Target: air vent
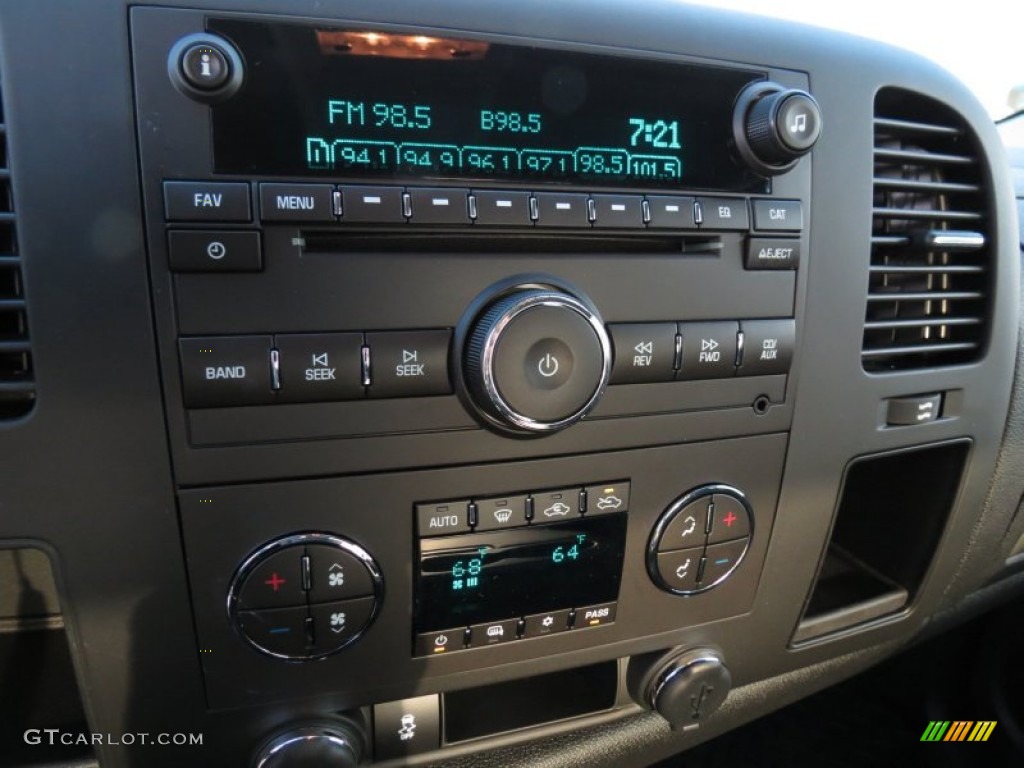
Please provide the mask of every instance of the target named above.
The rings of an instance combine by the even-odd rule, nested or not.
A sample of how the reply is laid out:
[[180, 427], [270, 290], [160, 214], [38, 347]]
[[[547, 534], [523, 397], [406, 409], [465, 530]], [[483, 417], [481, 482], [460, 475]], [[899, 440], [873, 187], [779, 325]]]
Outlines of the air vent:
[[12, 419], [26, 414], [35, 402], [35, 390], [27, 323], [26, 303], [17, 238], [16, 217], [9, 167], [9, 157], [5, 114], [0, 100], [0, 420]]
[[870, 269], [862, 358], [865, 370], [879, 372], [963, 364], [978, 359], [987, 339], [992, 250], [987, 193], [976, 140], [962, 116], [943, 105], [917, 94], [891, 88], [880, 91], [875, 102], [873, 220]]

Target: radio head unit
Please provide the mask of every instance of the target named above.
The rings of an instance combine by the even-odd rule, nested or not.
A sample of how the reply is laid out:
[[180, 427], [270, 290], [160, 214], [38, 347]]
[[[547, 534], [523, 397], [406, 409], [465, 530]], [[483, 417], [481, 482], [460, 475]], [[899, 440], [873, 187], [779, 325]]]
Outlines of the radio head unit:
[[765, 73], [652, 60], [371, 30], [320, 28], [295, 24], [214, 19], [208, 28], [233, 43], [248, 66], [243, 85], [231, 98], [212, 107], [214, 169], [221, 173], [303, 176], [340, 176], [372, 182], [442, 180], [704, 189], [763, 192], [766, 184], [730, 147], [735, 96], [748, 84], [765, 78]]

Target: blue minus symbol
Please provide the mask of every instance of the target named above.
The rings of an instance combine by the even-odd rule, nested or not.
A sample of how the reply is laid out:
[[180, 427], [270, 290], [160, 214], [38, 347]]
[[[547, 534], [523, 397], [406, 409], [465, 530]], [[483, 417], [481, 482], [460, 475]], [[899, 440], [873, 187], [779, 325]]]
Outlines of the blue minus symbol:
[[278, 634], [287, 633], [292, 630], [288, 627], [276, 627], [269, 630], [269, 633], [274, 634]]
[[731, 561], [730, 560], [729, 558], [721, 558], [715, 561], [716, 566], [717, 565], [725, 564]]

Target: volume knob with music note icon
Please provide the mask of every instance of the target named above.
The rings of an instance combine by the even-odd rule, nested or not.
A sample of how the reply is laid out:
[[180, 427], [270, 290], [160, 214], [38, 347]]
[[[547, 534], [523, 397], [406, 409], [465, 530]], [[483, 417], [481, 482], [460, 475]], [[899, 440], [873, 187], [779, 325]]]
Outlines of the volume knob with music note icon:
[[769, 176], [791, 169], [798, 159], [811, 150], [821, 134], [822, 122], [820, 109], [814, 98], [804, 91], [784, 88], [778, 84], [762, 82], [748, 87], [737, 101], [734, 123], [738, 150], [752, 168], [763, 175]]

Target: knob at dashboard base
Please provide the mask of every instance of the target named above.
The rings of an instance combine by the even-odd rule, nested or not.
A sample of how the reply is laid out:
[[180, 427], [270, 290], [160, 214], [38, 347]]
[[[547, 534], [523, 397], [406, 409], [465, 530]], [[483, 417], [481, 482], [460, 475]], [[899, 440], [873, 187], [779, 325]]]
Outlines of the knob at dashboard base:
[[522, 287], [500, 297], [481, 313], [472, 326], [465, 351], [465, 379], [472, 401], [490, 424], [510, 431], [544, 433], [562, 429], [583, 418], [596, 404], [608, 382], [611, 366], [611, 344], [603, 323], [594, 310], [579, 299], [563, 291], [542, 287]]
[[253, 768], [322, 768], [327, 765], [336, 768], [355, 768], [362, 758], [365, 746], [365, 739], [360, 730], [354, 724], [340, 721], [299, 727], [284, 732], [273, 738], [258, 750]]
[[[716, 651], [708, 649], [692, 649], [681, 652], [673, 652], [659, 659], [651, 666], [645, 667], [637, 660], [631, 660], [629, 672], [631, 692], [638, 703], [660, 714], [675, 731], [696, 727], [723, 704], [731, 687], [731, 676], [721, 657]], [[633, 668], [636, 663], [641, 669]]]

